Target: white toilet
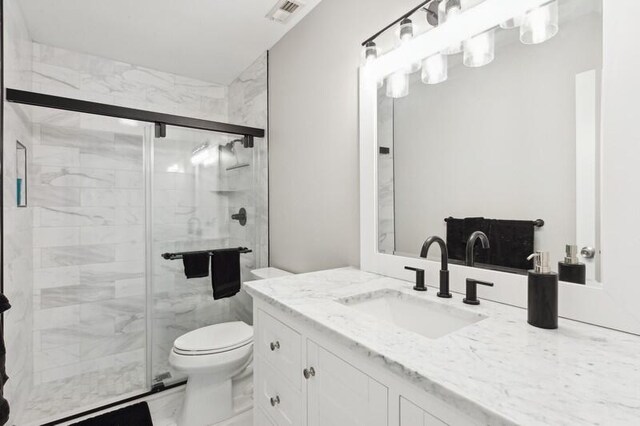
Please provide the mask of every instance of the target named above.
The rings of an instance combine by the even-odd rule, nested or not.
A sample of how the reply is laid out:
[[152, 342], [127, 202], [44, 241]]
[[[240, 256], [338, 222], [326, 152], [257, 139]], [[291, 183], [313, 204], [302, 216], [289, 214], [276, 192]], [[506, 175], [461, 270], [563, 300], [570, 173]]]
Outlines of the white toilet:
[[240, 320], [208, 326], [186, 333], [175, 340], [169, 359], [171, 366], [176, 370], [188, 376], [184, 402], [178, 418], [178, 426], [208, 426], [233, 416], [232, 378], [242, 372], [252, 362], [253, 346], [253, 328]]

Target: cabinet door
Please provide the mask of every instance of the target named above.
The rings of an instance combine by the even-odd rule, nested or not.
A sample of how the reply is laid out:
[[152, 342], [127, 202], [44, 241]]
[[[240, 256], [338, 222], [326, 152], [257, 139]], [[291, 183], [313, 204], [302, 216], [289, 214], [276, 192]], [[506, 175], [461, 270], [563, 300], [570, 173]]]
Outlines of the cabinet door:
[[343, 426], [347, 425], [378, 426], [386, 426], [388, 422], [387, 416], [388, 411], [387, 388], [317, 344], [308, 339], [307, 344], [307, 368], [313, 367], [315, 374], [307, 379], [308, 426]]

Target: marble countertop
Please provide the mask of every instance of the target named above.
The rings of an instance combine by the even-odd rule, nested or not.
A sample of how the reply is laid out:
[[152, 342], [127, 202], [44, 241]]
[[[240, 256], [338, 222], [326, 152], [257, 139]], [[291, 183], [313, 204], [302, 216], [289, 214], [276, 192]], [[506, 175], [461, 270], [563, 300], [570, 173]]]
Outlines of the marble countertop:
[[[427, 293], [414, 292], [409, 282], [360, 271], [351, 267], [251, 282], [244, 287], [253, 296], [289, 314], [346, 345], [462, 411], [486, 424], [559, 425], [640, 425], [640, 337], [568, 320], [560, 319], [558, 330], [538, 329], [527, 324], [527, 310], [483, 300], [477, 307], [463, 304], [461, 295], [455, 294], [452, 299], [440, 299], [431, 287]], [[448, 306], [484, 315], [488, 318], [436, 339], [427, 338], [348, 307], [336, 300], [387, 289], [394, 290]]]

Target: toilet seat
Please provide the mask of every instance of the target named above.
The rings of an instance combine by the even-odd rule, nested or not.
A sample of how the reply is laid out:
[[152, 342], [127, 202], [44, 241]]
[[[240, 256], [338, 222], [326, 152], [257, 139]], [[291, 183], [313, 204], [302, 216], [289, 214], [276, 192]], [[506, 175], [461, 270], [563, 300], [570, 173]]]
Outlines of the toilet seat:
[[253, 328], [241, 321], [230, 322], [217, 324], [205, 327], [186, 333], [175, 340], [173, 350], [176, 354], [189, 356], [208, 355], [228, 352], [242, 347], [252, 343], [253, 339]]

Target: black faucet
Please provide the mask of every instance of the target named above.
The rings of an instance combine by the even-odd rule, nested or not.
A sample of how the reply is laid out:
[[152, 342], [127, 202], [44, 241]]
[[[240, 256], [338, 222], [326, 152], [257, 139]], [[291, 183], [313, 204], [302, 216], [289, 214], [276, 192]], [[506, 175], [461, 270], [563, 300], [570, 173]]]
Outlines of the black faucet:
[[474, 266], [474, 248], [477, 239], [481, 240], [482, 248], [487, 249], [490, 247], [488, 237], [484, 232], [480, 231], [474, 231], [469, 237], [466, 244], [466, 266]]
[[448, 259], [448, 250], [446, 244], [442, 238], [435, 236], [431, 236], [424, 241], [420, 254], [420, 257], [427, 259], [428, 252], [430, 247], [433, 243], [437, 243], [440, 247], [441, 253], [440, 286], [439, 292], [437, 294], [438, 297], [447, 298], [453, 297], [449, 291], [449, 282]]

